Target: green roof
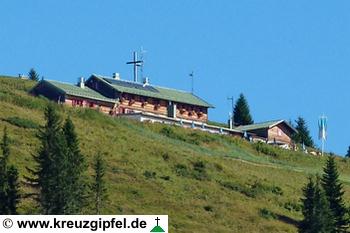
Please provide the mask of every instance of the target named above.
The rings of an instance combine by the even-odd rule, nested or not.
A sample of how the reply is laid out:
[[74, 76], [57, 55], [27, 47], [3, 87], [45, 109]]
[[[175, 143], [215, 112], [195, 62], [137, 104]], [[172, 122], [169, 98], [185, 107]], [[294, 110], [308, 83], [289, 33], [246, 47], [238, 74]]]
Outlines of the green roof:
[[119, 92], [132, 94], [160, 99], [173, 101], [179, 103], [184, 103], [198, 106], [209, 107], [213, 107], [212, 105], [195, 95], [191, 93], [183, 91], [168, 88], [160, 87], [153, 85], [143, 85], [142, 83], [138, 83], [129, 81], [112, 79], [113, 78], [97, 75], [93, 75], [91, 76], [99, 79], [103, 81], [112, 87]]
[[290, 128], [294, 131], [296, 132], [296, 129], [287, 122], [284, 120], [272, 120], [274, 121], [269, 121], [253, 124], [247, 125], [243, 125], [235, 128], [236, 130], [245, 131], [249, 131], [253, 130], [262, 129], [271, 128], [281, 123], [284, 123]]
[[40, 82], [42, 82], [50, 84], [53, 86], [57, 89], [63, 92], [68, 95], [77, 96], [85, 98], [103, 101], [108, 102], [115, 103], [116, 101], [115, 99], [111, 99], [104, 96], [90, 88], [86, 86], [83, 88], [79, 87], [75, 85], [51, 80], [44, 80]]

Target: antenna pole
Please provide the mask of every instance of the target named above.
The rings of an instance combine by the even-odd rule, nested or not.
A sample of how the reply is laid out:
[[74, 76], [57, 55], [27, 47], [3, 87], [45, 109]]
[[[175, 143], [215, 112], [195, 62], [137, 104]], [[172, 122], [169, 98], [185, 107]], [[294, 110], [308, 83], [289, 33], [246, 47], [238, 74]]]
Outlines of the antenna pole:
[[192, 71], [189, 75], [191, 79], [191, 92], [193, 95], [194, 91], [194, 71]]
[[232, 107], [231, 112], [231, 119], [230, 119], [232, 123], [233, 126], [234, 124], [233, 120], [234, 118], [234, 100], [233, 96], [231, 97], [229, 97], [226, 99], [231, 101], [231, 109]]

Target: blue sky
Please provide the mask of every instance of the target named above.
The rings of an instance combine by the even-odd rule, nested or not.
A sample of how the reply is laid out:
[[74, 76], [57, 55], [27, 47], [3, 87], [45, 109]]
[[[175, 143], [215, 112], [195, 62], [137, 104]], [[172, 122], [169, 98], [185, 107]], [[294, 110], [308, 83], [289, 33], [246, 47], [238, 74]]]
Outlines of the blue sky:
[[0, 4], [0, 73], [9, 75], [26, 74], [32, 66], [42, 75], [49, 79], [75, 82], [79, 76], [87, 77], [92, 73], [108, 75], [118, 71], [123, 79], [132, 79], [132, 68], [124, 63], [130, 60], [132, 51], [143, 47], [146, 51], [144, 73], [153, 84], [187, 90], [191, 90], [191, 83], [188, 75], [193, 69], [195, 73], [195, 93], [217, 107], [210, 111], [210, 119], [218, 121], [226, 122], [231, 105], [227, 100], [228, 95], [237, 97], [242, 91], [248, 99], [253, 117], [256, 122], [281, 118], [294, 121], [299, 115], [306, 119], [316, 143], [320, 144], [317, 138], [317, 119], [323, 113], [328, 116], [329, 137], [325, 149], [340, 154], [345, 154], [350, 142], [348, 134], [350, 130], [349, 116], [350, 58], [350, 1], [289, 1], [283, 0], [215, 1], [209, 0], [195, 1], [189, 0], [167, 1], [162, 0], [144, 1], [123, 1], [111, 0], [95, 1], [69, 0], [51, 1], [28, 0], [24, 1], [10, 0], [2, 0]]

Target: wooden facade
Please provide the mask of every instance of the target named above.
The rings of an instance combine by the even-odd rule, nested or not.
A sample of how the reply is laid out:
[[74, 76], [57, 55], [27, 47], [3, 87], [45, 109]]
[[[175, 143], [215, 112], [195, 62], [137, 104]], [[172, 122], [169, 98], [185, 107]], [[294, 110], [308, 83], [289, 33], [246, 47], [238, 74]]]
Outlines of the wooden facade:
[[262, 141], [270, 144], [285, 145], [293, 145], [292, 138], [293, 134], [297, 132], [290, 124], [283, 120], [279, 120], [277, 121], [273, 121], [260, 123], [249, 125], [240, 126], [235, 129], [237, 129], [247, 133], [252, 141]]
[[74, 96], [67, 95], [64, 102], [65, 105], [73, 107], [79, 107], [95, 109], [102, 112], [107, 114], [114, 115], [115, 113], [115, 104], [108, 102], [97, 100], [85, 98]]
[[[103, 81], [93, 76], [87, 80], [86, 85], [90, 88], [98, 92], [103, 93], [106, 97], [118, 99], [118, 102], [116, 110], [116, 114], [124, 114], [136, 112], [145, 112], [168, 117], [183, 119], [202, 122], [208, 122], [208, 107], [194, 105], [178, 102], [174, 102], [166, 99], [156, 98], [140, 95], [129, 93], [118, 92], [118, 91], [110, 87], [110, 85]], [[175, 115], [173, 114], [174, 108], [176, 113]]]
[[279, 124], [267, 130], [268, 138], [269, 141], [277, 142], [278, 143], [291, 144], [292, 142], [291, 135], [294, 133], [283, 124]]
[[[68, 106], [89, 108], [96, 109], [104, 113], [112, 115], [116, 115], [143, 112], [166, 117], [175, 118], [205, 123], [208, 121], [208, 107], [174, 101], [164, 98], [159, 98], [133, 93], [120, 91], [112, 85], [104, 80], [93, 76], [91, 76], [83, 85], [79, 86], [52, 81], [42, 81], [32, 90], [32, 94], [38, 95], [42, 95], [50, 99], [64, 104]], [[142, 89], [143, 85], [138, 83], [132, 83], [136, 88]], [[189, 93], [173, 90], [179, 95], [189, 95]], [[143, 90], [141, 93], [147, 94], [147, 92]], [[123, 84], [124, 80], [120, 82]], [[97, 96], [100, 98], [93, 98]]]

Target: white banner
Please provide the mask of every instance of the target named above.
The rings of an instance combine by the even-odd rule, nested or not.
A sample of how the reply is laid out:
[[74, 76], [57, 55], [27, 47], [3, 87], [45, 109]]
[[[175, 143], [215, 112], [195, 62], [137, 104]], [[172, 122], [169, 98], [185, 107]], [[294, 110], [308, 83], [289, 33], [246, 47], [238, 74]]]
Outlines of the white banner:
[[18, 233], [22, 232], [29, 233], [48, 232], [57, 233], [61, 232], [69, 233], [77, 232], [81, 233], [88, 232], [104, 232], [125, 233], [168, 232], [168, 215], [0, 215], [0, 233]]

